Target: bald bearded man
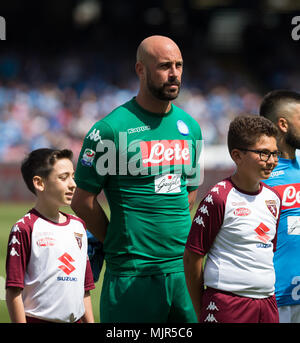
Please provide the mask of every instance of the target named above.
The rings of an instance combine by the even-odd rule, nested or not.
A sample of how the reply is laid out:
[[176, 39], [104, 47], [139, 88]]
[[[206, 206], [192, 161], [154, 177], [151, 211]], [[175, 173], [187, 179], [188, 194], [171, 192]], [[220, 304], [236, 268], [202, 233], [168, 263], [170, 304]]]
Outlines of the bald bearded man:
[[[103, 243], [106, 263], [106, 268], [101, 295], [100, 310], [100, 322], [154, 322], [158, 323], [175, 322], [196, 322], [196, 316], [186, 287], [183, 264], [183, 254], [187, 237], [191, 224], [189, 209], [193, 206], [199, 184], [199, 166], [198, 161], [202, 136], [198, 123], [186, 113], [170, 102], [176, 99], [180, 91], [183, 63], [181, 52], [175, 42], [165, 36], [151, 36], [142, 41], [137, 50], [136, 72], [139, 78], [140, 86], [137, 96], [116, 109], [94, 125], [86, 135], [78, 161], [75, 178], [77, 187], [72, 203], [72, 207], [76, 214], [85, 221], [89, 230]], [[103, 188], [111, 211], [110, 222], [96, 198]]]

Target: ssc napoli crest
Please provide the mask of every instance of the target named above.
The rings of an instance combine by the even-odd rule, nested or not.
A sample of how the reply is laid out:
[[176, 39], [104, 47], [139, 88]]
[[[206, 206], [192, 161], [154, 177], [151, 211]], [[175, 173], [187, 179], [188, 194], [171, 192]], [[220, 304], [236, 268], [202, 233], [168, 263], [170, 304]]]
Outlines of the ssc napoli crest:
[[189, 134], [189, 129], [187, 125], [181, 120], [178, 120], [177, 122], [177, 126], [178, 130], [181, 134], [185, 136]]

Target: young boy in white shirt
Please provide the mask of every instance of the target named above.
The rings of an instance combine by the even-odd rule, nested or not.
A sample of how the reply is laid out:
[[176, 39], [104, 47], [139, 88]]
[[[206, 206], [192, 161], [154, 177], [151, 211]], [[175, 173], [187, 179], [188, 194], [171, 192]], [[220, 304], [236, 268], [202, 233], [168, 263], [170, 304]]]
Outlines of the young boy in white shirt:
[[[281, 199], [278, 193], [260, 181], [269, 178], [272, 171], [277, 164], [280, 153], [277, 149], [276, 139], [277, 129], [273, 123], [265, 118], [252, 115], [236, 117], [230, 124], [228, 135], [228, 147], [231, 156], [236, 165], [236, 170], [234, 174], [218, 183], [208, 192], [201, 202], [196, 212], [188, 238], [184, 255], [185, 273], [189, 291], [199, 322], [264, 323], [278, 323], [278, 311], [274, 293], [275, 275], [273, 260], [273, 253], [276, 247], [277, 230], [281, 206]], [[203, 269], [205, 255], [208, 257]]]
[[37, 149], [31, 152], [23, 162], [21, 168], [23, 178], [30, 191], [36, 195], [36, 202], [34, 207], [12, 227], [8, 242], [6, 266], [6, 301], [11, 321], [16, 323], [55, 322], [67, 323], [80, 322], [94, 322], [91, 300], [89, 291], [95, 287], [89, 261], [87, 257], [87, 239], [85, 225], [82, 220], [72, 215], [59, 211], [61, 206], [70, 205], [76, 186], [74, 179], [74, 170], [72, 160], [72, 150]]

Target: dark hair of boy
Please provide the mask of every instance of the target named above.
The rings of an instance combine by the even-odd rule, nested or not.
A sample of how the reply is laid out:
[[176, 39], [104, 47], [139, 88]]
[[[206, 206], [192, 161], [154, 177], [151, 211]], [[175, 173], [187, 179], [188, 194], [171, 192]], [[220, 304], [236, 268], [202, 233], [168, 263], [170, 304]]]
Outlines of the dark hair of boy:
[[35, 189], [33, 183], [33, 176], [39, 176], [46, 179], [52, 171], [53, 167], [57, 160], [63, 159], [67, 159], [72, 160], [73, 154], [71, 150], [65, 149], [61, 150], [46, 148], [42, 148], [33, 151], [24, 159], [21, 165], [21, 172], [24, 180], [29, 190], [34, 194], [36, 194]]
[[285, 90], [275, 90], [266, 94], [261, 104], [260, 109], [260, 115], [271, 120], [271, 121], [275, 123], [279, 117], [287, 117], [290, 112], [289, 105], [296, 103], [300, 103], [300, 94], [293, 91]]
[[230, 154], [233, 149], [246, 148], [252, 147], [263, 134], [269, 137], [277, 137], [278, 131], [277, 127], [269, 120], [266, 118], [255, 115], [242, 115], [237, 117], [230, 123], [227, 140], [229, 152]]

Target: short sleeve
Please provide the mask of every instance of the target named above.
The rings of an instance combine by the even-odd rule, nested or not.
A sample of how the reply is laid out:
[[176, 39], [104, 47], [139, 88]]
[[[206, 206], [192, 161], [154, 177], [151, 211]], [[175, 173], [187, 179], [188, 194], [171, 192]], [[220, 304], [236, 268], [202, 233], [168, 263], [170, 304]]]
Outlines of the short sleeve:
[[85, 291], [87, 291], [95, 288], [94, 279], [93, 280], [93, 275], [90, 263], [88, 256], [87, 257], [86, 269], [85, 276], [85, 280], [84, 287]]
[[106, 182], [108, 174], [106, 169], [111, 157], [109, 154], [117, 152], [115, 150], [114, 136], [113, 131], [110, 126], [103, 121], [99, 121], [92, 127], [85, 137], [81, 151], [77, 163], [75, 175], [75, 181], [78, 187], [89, 192], [96, 194], [100, 193]]
[[214, 186], [206, 195], [200, 203], [193, 219], [192, 225], [187, 239], [186, 248], [192, 251], [201, 255], [206, 255], [210, 249], [223, 223], [225, 210], [225, 200], [223, 196], [215, 191], [218, 186]]
[[193, 134], [194, 138], [192, 144], [192, 172], [187, 178], [187, 188], [188, 192], [195, 190], [198, 188], [202, 181], [204, 167], [202, 164], [202, 158], [201, 160], [203, 147], [202, 134], [201, 129], [198, 123], [196, 122], [193, 127]]
[[18, 221], [12, 228], [9, 236], [7, 249], [6, 266], [6, 287], [17, 287], [24, 288], [24, 281], [26, 269], [28, 263], [30, 258], [31, 246], [31, 229], [27, 226]]

